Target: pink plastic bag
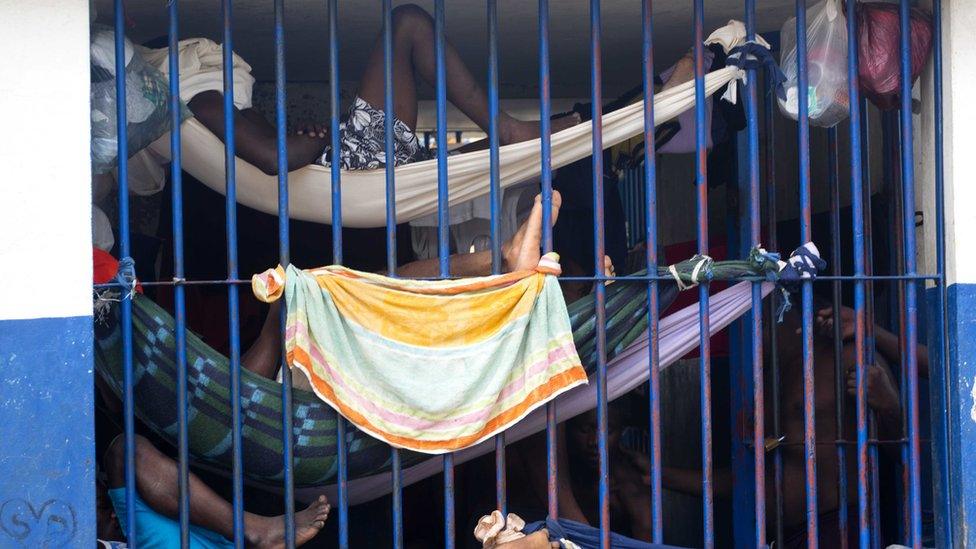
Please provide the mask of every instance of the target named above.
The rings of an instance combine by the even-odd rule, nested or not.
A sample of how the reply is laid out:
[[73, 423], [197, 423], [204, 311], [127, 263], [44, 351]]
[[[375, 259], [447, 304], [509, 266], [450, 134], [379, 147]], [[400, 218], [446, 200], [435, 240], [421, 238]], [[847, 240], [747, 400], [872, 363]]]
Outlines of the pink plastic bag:
[[[898, 104], [900, 85], [900, 26], [898, 5], [874, 2], [856, 4], [858, 33], [859, 85], [861, 92], [880, 108], [885, 109], [895, 108]], [[928, 12], [912, 7], [910, 15], [910, 42], [912, 70], [912, 82], [916, 80], [924, 67], [931, 49], [932, 39], [932, 23]]]

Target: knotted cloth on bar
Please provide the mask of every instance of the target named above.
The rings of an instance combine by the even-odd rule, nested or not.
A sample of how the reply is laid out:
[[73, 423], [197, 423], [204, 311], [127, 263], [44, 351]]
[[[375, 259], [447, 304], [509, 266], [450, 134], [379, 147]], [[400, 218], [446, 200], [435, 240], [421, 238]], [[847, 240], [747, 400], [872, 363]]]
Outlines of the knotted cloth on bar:
[[441, 281], [395, 279], [336, 266], [307, 270], [278, 267], [251, 278], [255, 296], [270, 303], [284, 295], [287, 303], [286, 356], [288, 365], [305, 373], [316, 395], [363, 431], [394, 446], [431, 454], [453, 451], [472, 446], [508, 428], [536, 408], [560, 394], [588, 380], [576, 351], [567, 309], [556, 277], [559, 271], [557, 254], [544, 255], [537, 268], [497, 276]]

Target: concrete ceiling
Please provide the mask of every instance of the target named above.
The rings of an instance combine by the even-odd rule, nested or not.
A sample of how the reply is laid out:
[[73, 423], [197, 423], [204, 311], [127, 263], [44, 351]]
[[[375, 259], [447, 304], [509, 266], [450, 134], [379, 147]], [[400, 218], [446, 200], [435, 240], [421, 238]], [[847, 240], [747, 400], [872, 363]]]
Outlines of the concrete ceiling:
[[[554, 0], [550, 3], [551, 23], [551, 80], [553, 97], [586, 97], [589, 92], [589, 2], [582, 0]], [[500, 80], [504, 97], [531, 97], [537, 93], [537, 3], [527, 0], [499, 0], [500, 52]], [[603, 0], [602, 7], [604, 93], [609, 97], [640, 83], [641, 5], [640, 0]], [[323, 0], [290, 0], [285, 4], [287, 77], [289, 81], [325, 82], [328, 71], [327, 3]], [[238, 0], [234, 2], [235, 50], [253, 66], [256, 78], [265, 81], [273, 79], [272, 0]], [[356, 82], [381, 25], [379, 0], [349, 0], [340, 3], [340, 64], [343, 82]], [[446, 11], [447, 35], [476, 76], [485, 74], [487, 49], [485, 0], [448, 0]], [[692, 0], [659, 0], [654, 3], [656, 64], [663, 68], [690, 47]], [[219, 0], [181, 0], [181, 37], [205, 36], [221, 42], [221, 13]], [[155, 0], [126, 0], [126, 6], [130, 27], [128, 33], [133, 40], [144, 41], [166, 34], [167, 23], [165, 3]], [[793, 11], [794, 0], [761, 0], [757, 21], [761, 32], [777, 31]], [[705, 0], [706, 33], [733, 18], [742, 19], [743, 0]], [[111, 21], [111, 0], [96, 0], [100, 21]], [[432, 0], [418, 0], [420, 5], [432, 11]]]

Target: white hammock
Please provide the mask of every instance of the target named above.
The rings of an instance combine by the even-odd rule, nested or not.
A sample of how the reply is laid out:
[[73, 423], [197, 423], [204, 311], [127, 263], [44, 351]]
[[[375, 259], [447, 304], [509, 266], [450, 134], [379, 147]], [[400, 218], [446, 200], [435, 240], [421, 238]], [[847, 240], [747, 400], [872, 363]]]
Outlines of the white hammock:
[[[342, 226], [357, 228], [382, 227], [386, 221], [385, 169], [342, 172]], [[188, 119], [182, 126], [182, 167], [214, 191], [225, 193], [224, 144], [196, 119]], [[331, 169], [320, 165], [310, 165], [288, 173], [289, 214], [292, 219], [331, 224]], [[437, 160], [430, 160], [396, 167], [396, 207], [398, 224], [437, 212]], [[447, 161], [450, 204], [455, 205], [489, 193], [489, 150], [450, 156]], [[239, 203], [275, 216], [278, 209], [277, 176], [270, 176], [237, 157], [236, 162], [237, 199]], [[503, 188], [538, 177], [541, 173], [540, 139], [499, 147], [500, 184]], [[592, 122], [586, 122], [551, 135], [552, 167], [557, 168], [592, 155]], [[622, 108], [603, 116], [603, 147], [610, 147], [643, 133], [643, 101]], [[655, 126], [667, 122], [695, 105], [694, 81], [689, 81], [654, 96]], [[715, 31], [705, 43], [718, 43], [728, 50], [743, 43], [745, 36], [743, 24], [733, 20], [728, 25]], [[705, 75], [705, 96], [710, 96], [728, 83], [742, 77], [744, 73], [736, 67], [726, 67]], [[150, 146], [154, 153], [170, 158], [168, 133]], [[734, 89], [729, 95], [734, 99]]]

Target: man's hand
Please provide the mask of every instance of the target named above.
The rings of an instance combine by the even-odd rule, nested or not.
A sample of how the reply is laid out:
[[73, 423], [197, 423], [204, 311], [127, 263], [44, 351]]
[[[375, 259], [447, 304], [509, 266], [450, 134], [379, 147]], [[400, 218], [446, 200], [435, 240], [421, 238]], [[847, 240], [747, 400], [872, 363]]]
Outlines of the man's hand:
[[[900, 414], [900, 397], [898, 389], [887, 369], [877, 364], [869, 364], [866, 371], [866, 387], [868, 406], [879, 414]], [[856, 396], [856, 367], [850, 367], [847, 372], [847, 391], [849, 395]]]
[[328, 133], [328, 127], [326, 124], [314, 123], [301, 125], [297, 131], [297, 135], [306, 135], [312, 138], [324, 138]]

